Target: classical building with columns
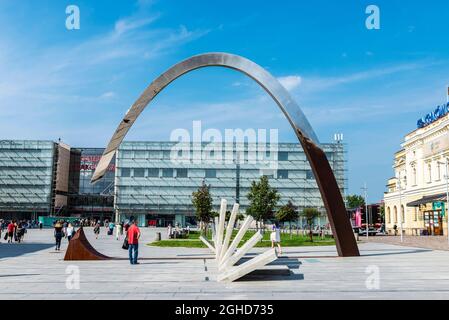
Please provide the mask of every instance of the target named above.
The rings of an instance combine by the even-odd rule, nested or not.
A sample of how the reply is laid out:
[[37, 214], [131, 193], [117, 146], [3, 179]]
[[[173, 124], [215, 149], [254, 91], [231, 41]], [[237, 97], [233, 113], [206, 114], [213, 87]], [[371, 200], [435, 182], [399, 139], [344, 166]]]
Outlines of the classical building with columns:
[[447, 185], [446, 172], [447, 166], [446, 162], [449, 157], [449, 104], [438, 108], [424, 118], [418, 121], [418, 128], [406, 135], [401, 150], [396, 153], [394, 159], [394, 176], [388, 180], [387, 191], [384, 196], [385, 206], [385, 218], [387, 231], [391, 234], [395, 233], [393, 226], [397, 226], [398, 235], [401, 229], [401, 221], [403, 233], [409, 235], [447, 235], [447, 227], [446, 200]]

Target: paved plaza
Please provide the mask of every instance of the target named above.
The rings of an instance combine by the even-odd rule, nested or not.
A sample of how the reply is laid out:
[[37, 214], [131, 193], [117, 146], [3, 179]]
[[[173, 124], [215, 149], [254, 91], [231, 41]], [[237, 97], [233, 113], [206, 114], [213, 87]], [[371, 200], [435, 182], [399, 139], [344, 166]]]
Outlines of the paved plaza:
[[364, 242], [371, 242], [391, 244], [402, 246], [424, 248], [428, 249], [449, 251], [449, 247], [448, 240], [447, 236], [403, 236], [402, 242], [400, 236], [376, 236], [374, 237], [369, 237], [368, 240], [364, 237], [360, 237], [360, 240]]
[[[93, 246], [104, 254], [124, 259], [89, 262], [64, 262], [63, 257], [68, 243], [65, 239], [61, 252], [54, 252], [52, 230], [30, 230], [22, 244], [0, 244], [0, 274], [1, 284], [0, 299], [189, 299], [194, 300], [217, 299], [413, 299], [449, 299], [449, 252], [371, 242], [360, 244], [362, 258], [338, 258], [335, 247], [309, 247], [287, 248], [284, 255], [260, 275], [252, 275], [233, 283], [216, 283], [216, 266], [208, 249], [164, 248], [147, 247], [142, 244], [152, 242], [157, 231], [165, 235], [165, 230], [144, 229], [140, 248], [141, 265], [131, 266], [126, 259], [128, 252], [120, 248], [123, 241], [118, 241], [102, 232], [98, 241], [94, 238], [92, 229], [87, 228], [85, 233]], [[74, 270], [79, 270], [79, 289], [70, 285]], [[290, 268], [290, 275], [279, 274], [275, 271]], [[261, 252], [265, 249], [253, 249], [252, 253]]]

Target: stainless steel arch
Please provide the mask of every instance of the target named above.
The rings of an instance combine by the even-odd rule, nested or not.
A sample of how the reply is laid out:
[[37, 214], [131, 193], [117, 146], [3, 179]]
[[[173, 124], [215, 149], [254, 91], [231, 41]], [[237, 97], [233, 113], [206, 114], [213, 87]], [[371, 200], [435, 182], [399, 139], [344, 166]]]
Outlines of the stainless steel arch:
[[103, 155], [92, 178], [92, 183], [102, 179], [115, 153], [129, 130], [145, 108], [165, 87], [178, 78], [187, 73], [200, 68], [215, 66], [230, 68], [245, 74], [257, 82], [270, 95], [280, 108], [290, 123], [303, 147], [316, 178], [326, 208], [337, 245], [337, 249], [340, 256], [358, 256], [359, 252], [346, 211], [339, 187], [331, 168], [324, 153], [319, 146], [319, 142], [310, 124], [300, 108], [285, 88], [271, 75], [264, 69], [250, 60], [236, 55], [225, 53], [208, 53], [195, 56], [176, 64], [156, 79], [150, 85], [128, 111], [116, 130]]

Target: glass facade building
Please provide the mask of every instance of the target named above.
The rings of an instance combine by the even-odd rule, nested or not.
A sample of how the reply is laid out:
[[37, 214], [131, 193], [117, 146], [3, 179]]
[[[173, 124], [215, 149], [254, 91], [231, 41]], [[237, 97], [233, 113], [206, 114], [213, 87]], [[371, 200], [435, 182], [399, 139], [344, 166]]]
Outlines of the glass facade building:
[[57, 144], [51, 141], [9, 141], [0, 141], [0, 218], [5, 219], [15, 218], [24, 219], [33, 219], [40, 215], [48, 215], [54, 208], [56, 178], [57, 156]]
[[69, 180], [69, 207], [70, 215], [76, 215], [82, 217], [89, 217], [102, 220], [107, 219], [111, 220], [114, 216], [113, 212], [114, 202], [114, 197], [115, 159], [113, 159], [104, 178], [95, 184], [91, 184], [90, 180], [104, 151], [102, 148], [71, 148], [71, 156]]
[[[306, 207], [314, 207], [324, 211], [324, 207], [319, 190], [310, 166], [300, 144], [280, 143], [275, 148], [267, 147], [265, 151], [252, 153], [252, 150], [259, 150], [257, 145], [245, 144], [241, 146], [213, 145], [209, 144], [200, 146], [188, 145], [187, 157], [178, 150], [175, 143], [167, 142], [123, 142], [119, 149], [117, 157], [116, 188], [116, 206], [122, 218], [137, 217], [140, 225], [150, 225], [164, 226], [178, 222], [183, 225], [193, 219], [192, 193], [200, 187], [203, 181], [210, 186], [214, 204], [214, 210], [218, 211], [221, 198], [226, 198], [230, 204], [239, 201], [243, 213], [248, 206], [248, 200], [246, 196], [252, 183], [264, 175], [269, 177], [270, 185], [278, 190], [281, 196], [280, 205], [284, 205], [290, 200], [300, 210]], [[335, 173], [343, 194], [345, 194], [346, 182], [345, 149], [342, 143], [321, 144]], [[326, 217], [320, 223], [327, 223]], [[255, 161], [253, 156], [262, 161]], [[195, 148], [200, 149], [199, 153]]]
[[[192, 195], [204, 182], [210, 186], [215, 211], [219, 210], [220, 200], [225, 197], [230, 205], [239, 201], [243, 214], [248, 206], [247, 194], [252, 183], [264, 175], [269, 178], [271, 186], [277, 189], [281, 195], [280, 206], [290, 201], [300, 210], [306, 207], [314, 207], [324, 211], [321, 196], [309, 164], [299, 144], [283, 143], [265, 146], [266, 150], [254, 144], [189, 144], [179, 149], [179, 144], [171, 142], [125, 142], [121, 145], [106, 174], [102, 180], [93, 185], [89, 182], [105, 149], [99, 148], [71, 148], [61, 142], [43, 141], [0, 141], [0, 219], [18, 218], [35, 219], [39, 216], [52, 215], [114, 220], [117, 211], [122, 221], [132, 216], [137, 218], [141, 226], [153, 225], [164, 226], [178, 222], [183, 225], [194, 222], [195, 213], [192, 204]], [[322, 144], [343, 193], [346, 187], [345, 146], [341, 143]], [[324, 216], [320, 224], [327, 223]]]

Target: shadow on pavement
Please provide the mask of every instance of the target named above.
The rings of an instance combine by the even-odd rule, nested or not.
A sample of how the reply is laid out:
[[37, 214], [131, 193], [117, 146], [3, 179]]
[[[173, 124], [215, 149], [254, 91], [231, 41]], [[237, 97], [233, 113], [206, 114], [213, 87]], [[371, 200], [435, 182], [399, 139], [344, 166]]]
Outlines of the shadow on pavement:
[[35, 243], [31, 244], [25, 243], [16, 243], [10, 244], [6, 243], [2, 243], [0, 246], [0, 259], [17, 257], [20, 256], [48, 249], [53, 247], [55, 245], [47, 243], [45, 244]]
[[[378, 256], [397, 255], [408, 254], [412, 254], [428, 252], [434, 251], [430, 249], [416, 249], [414, 250], [397, 250], [400, 252], [395, 252], [377, 253], [363, 253], [363, 251], [361, 255], [362, 257], [373, 256]], [[381, 251], [379, 250], [374, 250], [377, 251]]]

